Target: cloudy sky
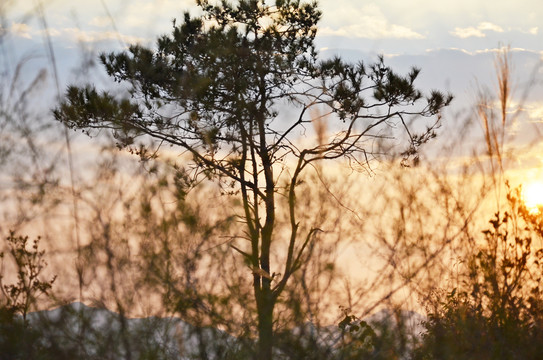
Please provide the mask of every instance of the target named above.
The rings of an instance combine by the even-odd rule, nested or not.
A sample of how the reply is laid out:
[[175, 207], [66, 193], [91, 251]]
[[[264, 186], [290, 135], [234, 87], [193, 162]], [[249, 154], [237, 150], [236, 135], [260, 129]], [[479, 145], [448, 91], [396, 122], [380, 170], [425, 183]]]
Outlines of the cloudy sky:
[[[350, 59], [366, 59], [377, 53], [398, 58], [394, 63], [401, 68], [413, 65], [430, 67], [425, 71], [436, 87], [448, 86], [456, 92], [465, 88], [474, 77], [485, 81], [492, 71], [481, 72], [488, 67], [487, 61], [492, 58], [492, 51], [501, 45], [510, 45], [521, 59], [517, 69], [526, 74], [529, 66], [533, 68], [543, 53], [543, 2], [536, 0], [500, 0], [491, 2], [486, 0], [429, 1], [425, 0], [389, 0], [371, 1], [349, 0], [321, 0], [319, 4], [324, 14], [319, 27], [318, 46], [325, 53], [336, 52]], [[37, 54], [44, 51], [43, 40], [44, 18], [56, 51], [63, 62], [75, 61], [82, 51], [95, 52], [117, 48], [127, 43], [140, 42], [146, 44], [152, 43], [157, 35], [169, 32], [174, 17], [180, 17], [185, 10], [197, 11], [193, 0], [91, 0], [79, 1], [57, 0], [4, 0], [0, 12], [3, 17], [0, 30], [3, 41], [12, 54], [8, 60], [11, 65], [30, 52]], [[438, 66], [440, 75], [436, 77], [434, 66]], [[458, 85], [454, 79], [467, 83]]]
[[[321, 0], [319, 4], [323, 12], [316, 45], [324, 56], [338, 54], [350, 60], [371, 62], [379, 54], [384, 54], [389, 64], [398, 71], [406, 71], [413, 65], [422, 69], [418, 85], [424, 89], [435, 88], [452, 92], [456, 99], [449, 111], [450, 116], [470, 108], [479, 87], [487, 87], [491, 91], [496, 88], [494, 62], [496, 51], [500, 46], [510, 46], [516, 104], [521, 104], [529, 128], [517, 126], [516, 131], [533, 137], [542, 136], [540, 131], [543, 112], [542, 66], [543, 40], [543, 2], [536, 0], [457, 0], [453, 1], [397, 0], [363, 1], [359, 0]], [[0, 32], [0, 65], [5, 73], [15, 73], [16, 65], [23, 59], [29, 59], [25, 73], [31, 74], [48, 65], [48, 49], [44, 34], [46, 28], [57, 62], [60, 90], [69, 83], [80, 81], [82, 67], [87, 68], [101, 51], [120, 49], [130, 43], [152, 44], [156, 36], [169, 32], [174, 18], [180, 18], [185, 10], [197, 11], [193, 0], [3, 0], [0, 6], [1, 23]], [[99, 81], [98, 75], [92, 81]]]
[[[356, 0], [321, 0], [319, 4], [323, 11], [323, 18], [320, 25], [320, 39], [323, 46], [342, 47], [353, 49], [362, 49], [394, 54], [419, 54], [429, 50], [454, 48], [474, 52], [495, 48], [499, 42], [515, 47], [538, 52], [543, 50], [543, 3], [536, 0], [521, 0], [515, 1], [459, 0], [453, 1], [397, 0], [364, 1]], [[151, 40], [158, 34], [166, 32], [171, 28], [171, 20], [187, 9], [195, 9], [194, 0], [92, 0], [78, 1], [56, 0], [6, 0], [0, 10], [4, 13], [3, 30], [26, 39], [35, 37], [42, 26], [36, 21], [41, 4], [52, 35], [66, 44], [73, 42], [93, 42], [120, 37], [129, 42]]]

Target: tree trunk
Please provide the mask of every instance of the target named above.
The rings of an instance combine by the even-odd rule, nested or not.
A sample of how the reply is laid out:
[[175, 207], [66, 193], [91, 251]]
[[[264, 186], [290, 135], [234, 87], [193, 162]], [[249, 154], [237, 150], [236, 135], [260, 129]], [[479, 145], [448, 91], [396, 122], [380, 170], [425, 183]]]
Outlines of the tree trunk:
[[[273, 340], [273, 314], [274, 304], [271, 291], [264, 286], [264, 288], [260, 293], [260, 300], [257, 307], [258, 313], [258, 350], [256, 359], [261, 360], [272, 360]], [[263, 279], [263, 281], [268, 281], [268, 279]]]

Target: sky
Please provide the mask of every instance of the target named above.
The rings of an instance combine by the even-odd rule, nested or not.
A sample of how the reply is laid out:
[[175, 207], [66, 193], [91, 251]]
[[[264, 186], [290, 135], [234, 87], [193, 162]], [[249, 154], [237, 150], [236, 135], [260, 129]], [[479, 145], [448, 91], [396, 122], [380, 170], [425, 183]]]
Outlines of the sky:
[[[543, 68], [541, 64], [543, 53], [543, 2], [536, 0], [499, 1], [473, 0], [439, 1], [413, 0], [391, 0], [371, 1], [349, 0], [321, 0], [319, 4], [323, 14], [315, 44], [323, 57], [339, 55], [348, 60], [371, 63], [379, 53], [385, 56], [387, 64], [399, 72], [406, 72], [413, 66], [422, 68], [417, 84], [424, 90], [437, 89], [451, 92], [456, 98], [446, 114], [452, 123], [457, 123], [458, 114], [468, 114], [480, 89], [488, 89], [489, 93], [496, 89], [494, 61], [497, 49], [503, 46], [510, 46], [513, 72], [514, 96], [512, 104], [522, 108], [524, 123], [511, 130], [525, 142], [536, 141], [541, 132], [543, 113]], [[100, 52], [119, 50], [134, 42], [152, 46], [157, 36], [170, 32], [173, 18], [181, 18], [184, 11], [197, 12], [194, 0], [4, 0], [0, 6], [0, 66], [3, 73], [14, 74], [21, 59], [26, 61], [23, 73], [29, 83], [42, 67], [48, 68], [51, 89], [64, 89], [68, 84], [88, 81], [90, 74], [94, 83], [109, 81], [96, 65], [96, 57]], [[48, 42], [44, 34], [48, 35], [55, 55], [58, 84], [52, 81], [54, 72], [48, 59]], [[541, 164], [542, 160], [532, 158], [530, 164]], [[42, 98], [43, 103], [49, 104], [51, 99]]]
[[[324, 47], [352, 49], [361, 49], [393, 54], [419, 54], [438, 49], [459, 49], [472, 53], [494, 49], [500, 42], [514, 47], [537, 52], [543, 51], [543, 27], [541, 20], [543, 13], [543, 3], [536, 0], [507, 1], [465, 0], [449, 1], [403, 0], [360, 1], [356, 0], [321, 0], [319, 4], [323, 14], [319, 29], [320, 44]], [[193, 0], [96, 0], [78, 1], [56, 0], [6, 0], [0, 9], [4, 14], [3, 29], [19, 38], [31, 39], [37, 37], [41, 26], [36, 21], [36, 10], [42, 7], [52, 36], [65, 46], [79, 42], [91, 43], [120, 37], [129, 42], [138, 41], [151, 41], [155, 36], [171, 30], [171, 20], [182, 15], [183, 11], [196, 9]]]
[[[422, 68], [422, 86], [441, 88], [459, 93], [468, 90], [475, 77], [485, 83], [493, 76], [493, 67], [487, 62], [493, 58], [493, 51], [500, 46], [510, 46], [520, 59], [517, 68], [525, 74], [538, 63], [543, 53], [543, 3], [536, 0], [505, 1], [467, 0], [450, 1], [396, 0], [368, 1], [350, 0], [321, 0], [319, 4], [323, 14], [316, 43], [322, 54], [339, 54], [351, 61], [362, 59], [369, 63], [378, 53], [393, 59], [392, 63], [400, 70], [407, 70], [412, 64]], [[30, 53], [37, 54], [44, 52], [43, 23], [38, 15], [43, 14], [57, 56], [63, 81], [71, 81], [67, 68], [82, 64], [77, 62], [83, 50], [90, 55], [118, 48], [134, 42], [152, 44], [157, 36], [169, 32], [174, 18], [180, 18], [184, 11], [198, 12], [194, 0], [92, 0], [78, 1], [56, 0], [4, 0], [0, 8], [2, 19], [0, 31], [10, 53], [8, 63], [12, 68], [21, 57]]]

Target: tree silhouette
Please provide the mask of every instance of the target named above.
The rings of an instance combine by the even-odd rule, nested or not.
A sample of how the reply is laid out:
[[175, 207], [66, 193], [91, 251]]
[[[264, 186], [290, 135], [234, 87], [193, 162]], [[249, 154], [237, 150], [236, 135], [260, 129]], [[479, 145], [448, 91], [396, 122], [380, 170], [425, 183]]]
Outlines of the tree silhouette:
[[[72, 128], [94, 134], [93, 129], [111, 129], [118, 141], [118, 145], [146, 158], [153, 156], [162, 145], [171, 145], [190, 156], [187, 172], [194, 181], [204, 176], [218, 182], [224, 190], [236, 192], [243, 204], [246, 242], [231, 245], [251, 267], [253, 288], [258, 315], [258, 359], [272, 359], [274, 308], [288, 281], [307, 259], [306, 249], [318, 235], [319, 228], [311, 228], [301, 234], [297, 214], [296, 193], [303, 171], [320, 160], [347, 159], [354, 167], [367, 168], [372, 160], [380, 157], [395, 140], [407, 139], [407, 148], [402, 154], [405, 160], [417, 159], [417, 148], [434, 136], [440, 110], [451, 101], [451, 97], [433, 90], [426, 98], [413, 84], [420, 70], [414, 69], [405, 76], [398, 75], [385, 65], [382, 57], [373, 65], [347, 63], [338, 58], [320, 61], [314, 43], [320, 13], [316, 4], [293, 0], [277, 0], [272, 6], [258, 0], [242, 0], [233, 4], [223, 1], [214, 5], [205, 0], [197, 0], [203, 15], [192, 18], [187, 12], [179, 25], [174, 24], [172, 33], [159, 38], [154, 49], [134, 45], [124, 52], [101, 55], [101, 60], [110, 76], [117, 82], [127, 84], [130, 97], [121, 99], [92, 87], [68, 87], [65, 100], [54, 110], [55, 117]], [[286, 198], [290, 226], [286, 249], [273, 249], [280, 235], [275, 232], [278, 197]], [[312, 120], [309, 114], [312, 109], [323, 109], [329, 133], [312, 143], [307, 139], [301, 140]], [[284, 262], [271, 264], [271, 250], [284, 252]], [[154, 148], [135, 142], [141, 135], [154, 140]]]

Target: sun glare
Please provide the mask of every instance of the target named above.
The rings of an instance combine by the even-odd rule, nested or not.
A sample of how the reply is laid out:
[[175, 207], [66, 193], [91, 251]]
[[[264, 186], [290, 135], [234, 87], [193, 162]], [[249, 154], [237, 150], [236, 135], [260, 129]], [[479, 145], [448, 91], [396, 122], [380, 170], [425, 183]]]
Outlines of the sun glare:
[[536, 182], [538, 183], [532, 183], [527, 185], [523, 190], [523, 196], [526, 207], [533, 213], [536, 213], [540, 211], [539, 208], [543, 207], [543, 183]]

